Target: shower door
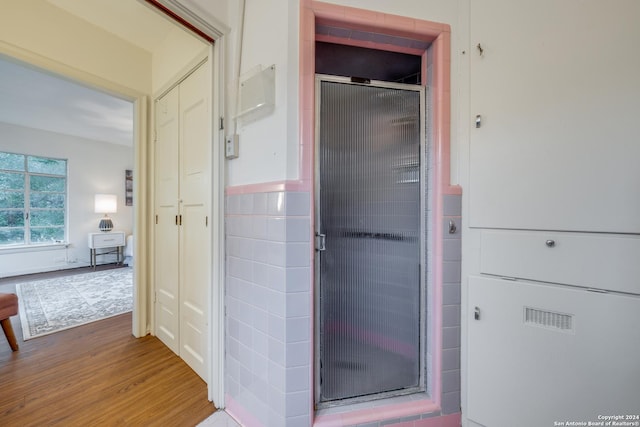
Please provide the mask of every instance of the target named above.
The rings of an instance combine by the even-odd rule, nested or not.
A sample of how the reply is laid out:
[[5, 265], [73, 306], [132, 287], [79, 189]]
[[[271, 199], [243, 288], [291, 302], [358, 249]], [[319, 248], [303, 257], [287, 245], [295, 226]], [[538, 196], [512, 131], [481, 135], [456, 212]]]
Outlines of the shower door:
[[316, 178], [316, 278], [319, 285], [316, 296], [317, 320], [316, 399], [319, 405], [326, 406], [346, 401], [363, 400], [418, 390], [422, 386], [421, 335], [423, 298], [420, 261], [423, 257], [421, 232], [423, 228], [421, 151], [424, 129], [422, 109], [424, 92], [420, 86], [353, 84], [344, 79], [318, 76], [318, 95]]

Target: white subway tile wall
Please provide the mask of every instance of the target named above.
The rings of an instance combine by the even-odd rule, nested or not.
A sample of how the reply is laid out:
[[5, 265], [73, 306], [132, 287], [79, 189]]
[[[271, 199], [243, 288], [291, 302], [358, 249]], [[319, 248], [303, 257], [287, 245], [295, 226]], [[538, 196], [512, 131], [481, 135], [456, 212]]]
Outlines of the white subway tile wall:
[[[311, 312], [312, 298], [310, 194], [297, 192], [273, 192], [228, 196], [226, 221], [227, 279], [226, 370], [227, 392], [234, 401], [267, 427], [311, 426], [313, 389], [311, 382], [312, 363], [311, 330]], [[449, 220], [454, 220], [461, 230], [461, 195], [445, 195], [443, 202], [443, 249], [443, 317], [442, 390], [442, 414], [458, 413], [460, 409], [460, 232], [449, 234]], [[393, 425], [406, 419], [373, 422], [370, 426]], [[432, 354], [429, 346], [426, 365], [431, 366]], [[434, 417], [440, 414], [421, 414], [420, 418]], [[431, 324], [431, 310], [427, 321]]]
[[[443, 302], [442, 313], [443, 317], [442, 385], [442, 414], [460, 413], [460, 348], [461, 334], [460, 327], [461, 305], [460, 299], [461, 287], [461, 217], [462, 213], [461, 206], [462, 197], [458, 195], [445, 195], [443, 202], [443, 220], [444, 224], [443, 237], [443, 287], [442, 292]], [[457, 225], [455, 233], [450, 233], [449, 226], [451, 220]]]
[[228, 195], [226, 216], [227, 282], [226, 300], [227, 308], [226, 341], [227, 347], [226, 368], [227, 393], [242, 408], [267, 427], [298, 426], [309, 426], [311, 422], [311, 305], [310, 195], [306, 193], [287, 192]]

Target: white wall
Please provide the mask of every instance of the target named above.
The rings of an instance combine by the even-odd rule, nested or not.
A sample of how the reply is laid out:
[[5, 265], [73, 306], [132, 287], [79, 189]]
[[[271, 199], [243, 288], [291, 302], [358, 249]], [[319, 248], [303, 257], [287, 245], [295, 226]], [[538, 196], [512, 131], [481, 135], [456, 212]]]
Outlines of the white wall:
[[[245, 76], [259, 66], [266, 67], [272, 65], [276, 66], [275, 101], [275, 111], [270, 115], [247, 125], [238, 124], [237, 132], [240, 136], [240, 157], [227, 163], [227, 186], [232, 186], [298, 179], [298, 94], [299, 55], [298, 50], [299, 0], [275, 1], [246, 0], [243, 25], [241, 6], [242, 2], [221, 0], [214, 1], [190, 0], [180, 0], [185, 5], [195, 11], [199, 10], [230, 28], [225, 37], [225, 68], [224, 89], [226, 93], [226, 134], [234, 133], [234, 118], [237, 113], [236, 102], [238, 75]], [[240, 27], [244, 28], [243, 33], [238, 32]]]
[[[101, 215], [93, 212], [94, 193], [118, 194], [118, 212], [110, 215], [114, 223], [114, 229], [131, 233], [133, 226], [133, 207], [125, 206], [124, 185], [125, 170], [133, 168], [133, 148], [100, 142], [12, 125], [0, 122], [0, 151], [68, 159], [68, 248], [49, 251], [26, 252], [10, 251], [0, 251], [0, 277], [4, 277], [30, 273], [80, 267], [89, 265], [89, 252], [87, 244], [87, 233], [98, 231], [98, 225]], [[97, 262], [108, 262], [110, 257], [100, 257]]]
[[[259, 66], [266, 67], [275, 64], [276, 71], [275, 94], [275, 110], [271, 115], [249, 124], [237, 126], [240, 137], [240, 157], [228, 163], [228, 186], [265, 182], [280, 181], [297, 177], [297, 149], [290, 153], [287, 145], [297, 146], [297, 140], [289, 140], [290, 135], [297, 136], [295, 131], [290, 130], [291, 125], [297, 130], [297, 65], [294, 73], [289, 67], [291, 63], [297, 64], [297, 32], [289, 33], [290, 21], [297, 22], [297, 2], [260, 2], [249, 0], [246, 4], [240, 75], [245, 75]], [[289, 164], [288, 157], [294, 157], [295, 164]], [[233, 110], [230, 115], [236, 115]]]
[[[240, 158], [228, 162], [228, 176], [227, 185], [231, 186], [297, 179], [299, 168], [299, 128], [298, 124], [299, 88], [299, 22], [300, 0], [276, 1], [247, 0], [242, 44], [240, 76], [260, 65], [264, 67], [276, 64], [276, 108], [273, 114], [248, 125], [239, 127], [240, 141]], [[425, 2], [410, 0], [388, 1], [344, 0], [328, 2], [348, 6], [368, 9], [450, 24], [453, 32], [452, 52], [460, 50], [468, 36], [468, 25], [458, 32], [460, 16], [467, 14], [468, 5], [466, 0], [455, 1], [433, 0]], [[185, 5], [196, 4], [208, 13], [229, 25], [232, 29], [227, 41], [226, 70], [226, 85], [232, 94], [226, 101], [232, 109], [227, 116], [234, 116], [235, 98], [235, 65], [238, 59], [238, 36], [235, 32], [240, 24], [238, 1], [226, 3], [226, 7], [195, 0], [184, 0]], [[456, 86], [460, 60], [452, 55], [452, 87]], [[452, 122], [453, 158], [457, 157], [457, 126]], [[452, 111], [456, 111], [458, 94], [452, 90]], [[456, 183], [457, 171], [454, 163], [452, 174]], [[227, 134], [233, 131], [228, 129]]]

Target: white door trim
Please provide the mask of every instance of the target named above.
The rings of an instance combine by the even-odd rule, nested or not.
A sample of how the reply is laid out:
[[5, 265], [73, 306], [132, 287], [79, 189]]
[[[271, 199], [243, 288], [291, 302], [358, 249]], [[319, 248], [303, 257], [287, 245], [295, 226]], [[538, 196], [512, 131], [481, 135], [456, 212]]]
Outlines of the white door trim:
[[[208, 397], [219, 410], [225, 407], [224, 392], [224, 371], [225, 337], [224, 332], [225, 312], [224, 308], [225, 280], [224, 259], [225, 255], [224, 242], [224, 197], [226, 166], [223, 150], [224, 130], [220, 128], [218, 120], [225, 116], [225, 95], [226, 91], [224, 61], [226, 40], [225, 35], [231, 30], [212, 16], [191, 3], [187, 6], [175, 0], [159, 0], [159, 2], [177, 15], [215, 40], [207, 49], [206, 57], [210, 64], [211, 75], [210, 84], [212, 94], [209, 98], [210, 105], [212, 157], [211, 229], [212, 237], [211, 282], [209, 300], [209, 341], [210, 367], [208, 371]], [[188, 68], [193, 69], [195, 64], [187, 64], [180, 78], [184, 77]], [[165, 91], [169, 90], [168, 86], [154, 97], [155, 100]], [[178, 84], [175, 80], [172, 85]]]
[[225, 262], [225, 237], [224, 221], [226, 173], [226, 165], [224, 153], [224, 131], [214, 118], [224, 117], [225, 111], [225, 100], [224, 65], [223, 61], [225, 38], [220, 36], [217, 43], [210, 46], [209, 57], [211, 63], [212, 81], [211, 86], [215, 95], [209, 98], [212, 121], [211, 125], [212, 149], [211, 176], [213, 185], [211, 197], [212, 269], [211, 273], [212, 283], [210, 299], [211, 305], [209, 309], [210, 317], [210, 344], [211, 366], [209, 370], [210, 379], [208, 391], [210, 400], [220, 409], [225, 407], [224, 391], [225, 319]]
[[149, 188], [148, 181], [147, 156], [149, 139], [148, 132], [148, 96], [139, 96], [134, 103], [134, 175], [133, 179], [134, 185], [133, 196], [136, 201], [134, 208], [134, 257], [136, 264], [133, 270], [134, 274], [133, 302], [134, 306], [132, 313], [132, 333], [134, 337], [139, 338], [146, 335], [150, 332], [150, 321], [147, 310], [150, 288], [145, 284], [149, 283], [148, 270], [149, 263], [148, 248], [151, 224], [147, 222], [148, 203], [150, 199], [141, 197], [145, 189]]

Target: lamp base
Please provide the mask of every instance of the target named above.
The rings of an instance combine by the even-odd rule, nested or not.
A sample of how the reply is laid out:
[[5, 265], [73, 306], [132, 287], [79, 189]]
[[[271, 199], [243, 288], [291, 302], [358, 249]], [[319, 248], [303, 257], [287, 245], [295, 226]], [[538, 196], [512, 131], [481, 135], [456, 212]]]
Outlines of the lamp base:
[[106, 217], [102, 218], [99, 224], [99, 229], [103, 232], [108, 232], [112, 230], [113, 228], [113, 223], [111, 219], [109, 217], [105, 216]]

